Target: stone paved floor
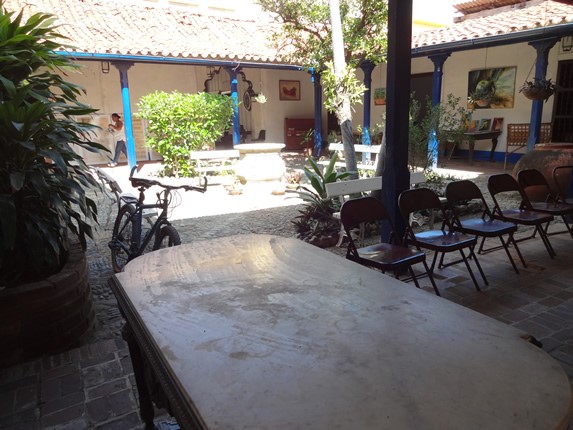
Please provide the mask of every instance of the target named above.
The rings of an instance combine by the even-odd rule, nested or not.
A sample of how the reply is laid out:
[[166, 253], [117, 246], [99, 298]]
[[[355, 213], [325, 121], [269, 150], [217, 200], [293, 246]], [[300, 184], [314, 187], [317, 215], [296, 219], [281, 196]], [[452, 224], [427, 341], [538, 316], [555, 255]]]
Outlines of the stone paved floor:
[[[105, 196], [100, 196], [100, 220], [102, 225], [88, 251], [91, 285], [97, 312], [97, 326], [80, 347], [57, 355], [42, 358], [6, 369], [0, 369], [0, 430], [32, 430], [39, 429], [70, 430], [85, 429], [126, 430], [143, 428], [138, 416], [137, 394], [127, 347], [120, 335], [122, 321], [114, 297], [106, 283], [111, 274], [107, 243], [116, 208]], [[538, 238], [519, 244], [529, 267], [515, 274], [502, 251], [479, 256], [490, 286], [482, 286], [483, 292], [476, 291], [464, 268], [457, 265], [438, 272], [436, 279], [445, 300], [450, 300], [528, 332], [543, 343], [543, 349], [554, 357], [573, 381], [573, 240], [567, 235], [551, 236], [558, 258], [550, 259]], [[198, 217], [205, 208], [195, 201], [189, 216], [174, 221], [185, 243], [233, 234], [266, 233], [293, 236], [295, 231], [290, 221], [298, 214], [299, 206], [282, 202], [283, 206], [266, 208], [243, 212]], [[498, 169], [500, 165], [476, 164], [474, 170], [482, 173], [476, 182]], [[157, 419], [158, 428], [173, 430], [179, 428], [164, 414]], [[238, 205], [231, 200], [224, 203], [226, 213]], [[343, 255], [342, 248], [328, 248], [333, 252]], [[431, 293], [428, 283], [423, 279], [424, 289]], [[267, 206], [276, 204], [279, 200], [268, 200]]]

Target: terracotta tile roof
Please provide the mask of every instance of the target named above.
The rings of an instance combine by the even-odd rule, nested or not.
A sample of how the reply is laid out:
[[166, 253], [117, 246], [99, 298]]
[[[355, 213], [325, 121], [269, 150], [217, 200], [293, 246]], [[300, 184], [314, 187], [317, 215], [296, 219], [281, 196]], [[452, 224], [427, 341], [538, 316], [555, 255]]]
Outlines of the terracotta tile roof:
[[201, 14], [187, 8], [177, 7], [148, 6], [141, 3], [101, 0], [4, 0], [4, 6], [10, 11], [18, 11], [25, 5], [26, 13], [42, 11], [57, 15], [61, 34], [71, 38], [69, 44], [79, 48], [76, 52], [102, 54], [172, 57], [188, 59], [260, 63], [281, 63], [276, 51], [269, 42], [270, 28], [274, 25], [270, 19], [264, 16], [257, 16], [257, 19], [236, 19], [228, 16]]
[[487, 9], [492, 9], [497, 8], [503, 6], [512, 5], [520, 3], [524, 4], [527, 0], [475, 0], [463, 1], [457, 0], [454, 5], [454, 8], [463, 14], [467, 14], [481, 11]]
[[[258, 16], [254, 19], [234, 18], [228, 16], [197, 13], [187, 8], [154, 6], [138, 3], [104, 0], [4, 0], [4, 7], [16, 12], [25, 6], [27, 13], [40, 11], [55, 14], [62, 25], [61, 33], [70, 38], [69, 44], [79, 47], [76, 52], [95, 54], [127, 55], [254, 63], [273, 64], [282, 64], [277, 51], [270, 44], [271, 29], [275, 25], [271, 19], [264, 16]], [[543, 1], [537, 0], [519, 4], [517, 9], [507, 6], [497, 13], [493, 10], [487, 11], [486, 16], [473, 17], [446, 27], [416, 34], [412, 38], [412, 49], [512, 33], [573, 22], [573, 6], [570, 2], [551, 0]], [[491, 3], [491, 0], [471, 0], [471, 4]], [[497, 0], [504, 3], [512, 0]]]
[[542, 2], [531, 2], [530, 6], [517, 9], [504, 10], [498, 13], [473, 18], [442, 28], [420, 33], [412, 37], [412, 47], [416, 48], [460, 41], [483, 38], [489, 36], [501, 35], [540, 28], [573, 23], [573, 5], [558, 1], [550, 0]]

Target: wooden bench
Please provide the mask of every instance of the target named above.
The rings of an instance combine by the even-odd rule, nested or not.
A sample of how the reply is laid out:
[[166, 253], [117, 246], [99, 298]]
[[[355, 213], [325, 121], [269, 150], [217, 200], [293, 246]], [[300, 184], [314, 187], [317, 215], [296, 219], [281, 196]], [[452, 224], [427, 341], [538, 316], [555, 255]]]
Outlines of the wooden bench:
[[[529, 123], [522, 123], [518, 124], [508, 124], [507, 127], [506, 148], [504, 158], [504, 171], [506, 168], [508, 156], [520, 149], [526, 147], [529, 135]], [[549, 143], [551, 139], [551, 123], [542, 123], [541, 126], [539, 139], [539, 143]]]
[[202, 173], [213, 172], [234, 171], [236, 162], [239, 158], [239, 151], [234, 149], [232, 150], [218, 150], [196, 151], [191, 151], [190, 158], [196, 165], [195, 172]]
[[[335, 166], [338, 169], [347, 167], [344, 161], [344, 147], [342, 143], [331, 143], [329, 146], [329, 151], [337, 152], [338, 156]], [[354, 146], [356, 155], [358, 160], [360, 154], [380, 154], [381, 149], [381, 145], [368, 145], [356, 144]], [[376, 166], [374, 162], [369, 163], [359, 162], [357, 160], [357, 169], [375, 173]], [[323, 166], [327, 166], [330, 162], [330, 160], [322, 160], [317, 163]]]
[[[346, 196], [382, 189], [382, 177], [379, 176], [375, 177], [350, 180], [343, 180], [325, 184], [328, 197], [332, 198], [339, 197], [341, 205], [344, 203]], [[410, 172], [410, 183], [413, 185], [425, 182], [425, 176], [423, 172]], [[337, 246], [341, 246], [345, 233], [343, 226], [341, 224], [341, 228], [338, 241]], [[361, 226], [359, 239], [361, 247], [363, 245], [364, 233], [363, 226]], [[333, 214], [334, 218], [340, 219], [340, 211]]]

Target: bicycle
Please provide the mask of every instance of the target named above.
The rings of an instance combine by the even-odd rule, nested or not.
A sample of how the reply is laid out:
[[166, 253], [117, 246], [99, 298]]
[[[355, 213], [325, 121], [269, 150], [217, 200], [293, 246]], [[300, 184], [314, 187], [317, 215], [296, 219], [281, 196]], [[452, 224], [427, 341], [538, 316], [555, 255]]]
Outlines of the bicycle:
[[[202, 187], [187, 185], [167, 185], [151, 179], [134, 177], [134, 173], [138, 170], [136, 165], [131, 170], [129, 178], [133, 187], [139, 190], [139, 198], [132, 195], [122, 195], [118, 198], [123, 202], [119, 208], [113, 228], [111, 240], [108, 245], [111, 250], [112, 267], [115, 272], [121, 272], [128, 262], [150, 250], [156, 251], [161, 248], [181, 245], [181, 240], [178, 232], [168, 219], [168, 211], [171, 203], [172, 191], [179, 190], [205, 192], [207, 188], [207, 179], [204, 178]], [[159, 186], [163, 188], [157, 195], [157, 202], [153, 204], [144, 203], [146, 190], [153, 186]], [[142, 237], [144, 219], [148, 221], [151, 226]]]

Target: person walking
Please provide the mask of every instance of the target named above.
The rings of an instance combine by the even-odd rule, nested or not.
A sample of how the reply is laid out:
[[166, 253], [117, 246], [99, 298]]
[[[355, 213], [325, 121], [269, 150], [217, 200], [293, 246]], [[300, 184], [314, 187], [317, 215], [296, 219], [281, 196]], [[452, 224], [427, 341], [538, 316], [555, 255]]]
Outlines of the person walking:
[[117, 166], [121, 153], [123, 152], [127, 158], [126, 136], [125, 133], [124, 125], [119, 114], [113, 113], [111, 116], [112, 123], [108, 124], [108, 129], [114, 137], [116, 142], [115, 151], [114, 157], [111, 163], [107, 164], [112, 167]]

